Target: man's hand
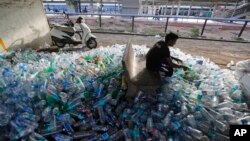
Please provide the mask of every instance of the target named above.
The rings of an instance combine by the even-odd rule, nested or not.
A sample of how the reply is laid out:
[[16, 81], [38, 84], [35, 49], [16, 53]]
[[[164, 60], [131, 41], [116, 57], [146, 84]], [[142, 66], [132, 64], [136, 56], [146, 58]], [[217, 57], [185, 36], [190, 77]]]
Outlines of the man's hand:
[[184, 66], [182, 66], [183, 70], [186, 71], [189, 69], [188, 67]]
[[177, 61], [177, 62], [182, 64], [183, 62], [183, 61], [177, 58], [174, 59]]

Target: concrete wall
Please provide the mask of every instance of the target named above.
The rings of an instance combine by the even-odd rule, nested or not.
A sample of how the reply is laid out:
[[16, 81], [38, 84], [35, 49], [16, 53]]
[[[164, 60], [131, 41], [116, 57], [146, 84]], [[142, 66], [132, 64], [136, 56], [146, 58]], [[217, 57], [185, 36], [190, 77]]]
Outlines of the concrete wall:
[[[43, 9], [42, 1], [40, 0], [0, 0], [0, 36], [8, 49], [26, 48], [29, 47], [36, 48], [44, 44], [44, 42], [51, 44], [51, 38], [49, 34], [49, 27], [47, 19]], [[0, 52], [4, 51], [3, 50], [0, 45]]]

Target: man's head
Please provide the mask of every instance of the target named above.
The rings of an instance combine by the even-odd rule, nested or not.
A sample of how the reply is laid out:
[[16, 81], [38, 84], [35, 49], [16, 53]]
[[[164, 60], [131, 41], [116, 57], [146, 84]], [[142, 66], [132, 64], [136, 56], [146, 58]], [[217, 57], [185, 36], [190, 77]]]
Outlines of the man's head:
[[166, 41], [167, 45], [172, 46], [174, 46], [176, 42], [177, 39], [179, 38], [178, 35], [175, 34], [171, 32], [165, 36], [165, 43]]
[[76, 23], [82, 23], [83, 18], [82, 17], [78, 17], [76, 21]]

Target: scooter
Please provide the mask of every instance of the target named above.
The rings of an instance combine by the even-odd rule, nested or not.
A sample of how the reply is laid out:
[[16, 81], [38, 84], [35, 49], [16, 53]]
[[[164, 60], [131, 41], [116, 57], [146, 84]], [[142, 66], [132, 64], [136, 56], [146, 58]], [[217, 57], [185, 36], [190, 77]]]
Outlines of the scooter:
[[[68, 20], [67, 23], [61, 25], [57, 24], [54, 25], [50, 32], [52, 39], [53, 43], [57, 46], [61, 48], [62, 48], [67, 44], [77, 46], [75, 45], [83, 44], [87, 44], [85, 45], [91, 49], [97, 47], [96, 36], [94, 36], [91, 32], [90, 28], [84, 23], [82, 21], [83, 18], [80, 17], [77, 19], [75, 25], [68, 17], [68, 15], [66, 16]], [[76, 25], [79, 25], [80, 29], [79, 27], [80, 30], [76, 30]]]

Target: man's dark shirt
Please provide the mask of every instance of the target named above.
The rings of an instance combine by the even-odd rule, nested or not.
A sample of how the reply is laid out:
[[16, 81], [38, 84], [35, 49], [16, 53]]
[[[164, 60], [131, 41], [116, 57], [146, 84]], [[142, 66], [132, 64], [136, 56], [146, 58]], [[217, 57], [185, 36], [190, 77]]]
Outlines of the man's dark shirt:
[[158, 71], [163, 63], [166, 64], [166, 58], [170, 58], [170, 52], [168, 47], [164, 41], [160, 41], [156, 43], [148, 52], [146, 56], [146, 68], [149, 70], [154, 71]]

